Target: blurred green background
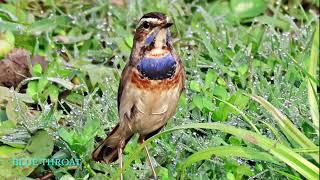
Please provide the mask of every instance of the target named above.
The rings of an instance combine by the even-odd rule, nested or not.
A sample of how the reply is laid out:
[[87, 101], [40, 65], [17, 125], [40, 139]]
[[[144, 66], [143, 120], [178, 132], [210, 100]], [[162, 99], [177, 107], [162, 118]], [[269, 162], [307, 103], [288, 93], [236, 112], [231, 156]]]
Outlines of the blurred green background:
[[[5, 71], [23, 66], [18, 63], [24, 57], [27, 76], [13, 88], [0, 86], [0, 179], [33, 179], [47, 176], [52, 179], [118, 179], [120, 172], [117, 162], [110, 165], [93, 162], [90, 157], [94, 147], [112, 128], [118, 121], [116, 99], [119, 80], [121, 72], [130, 55], [134, 30], [139, 19], [145, 13], [158, 10], [168, 15], [175, 24], [171, 27], [175, 48], [182, 60], [187, 72], [186, 90], [181, 97], [176, 115], [169, 121], [163, 132], [146, 142], [150, 149], [159, 179], [229, 179], [317, 179], [319, 175], [319, 102], [318, 97], [319, 79], [318, 75], [319, 47], [319, 0], [309, 0], [268, 1], [260, 0], [204, 0], [122, 1], [76, 0], [72, 1], [56, 0], [0, 0], [0, 60], [0, 82], [11, 78]], [[125, 149], [125, 179], [148, 179], [152, 177], [142, 147], [136, 143], [137, 137], [133, 137]], [[12, 165], [13, 158], [81, 159], [81, 166], [49, 166], [45, 165], [22, 167]], [[40, 58], [39, 63], [32, 63], [36, 57]]]

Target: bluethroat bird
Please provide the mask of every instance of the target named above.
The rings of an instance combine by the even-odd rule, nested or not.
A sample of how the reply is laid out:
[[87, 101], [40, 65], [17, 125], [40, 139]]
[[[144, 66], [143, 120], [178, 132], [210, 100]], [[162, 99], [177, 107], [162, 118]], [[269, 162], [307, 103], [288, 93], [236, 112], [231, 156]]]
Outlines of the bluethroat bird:
[[[119, 158], [121, 170], [123, 165], [122, 153], [126, 144], [135, 133], [140, 134], [138, 142], [142, 144], [145, 140], [158, 133], [167, 122], [171, 118], [175, 112], [180, 95], [184, 88], [185, 78], [185, 73], [183, 65], [180, 59], [174, 49], [172, 39], [169, 28], [173, 24], [165, 14], [158, 12], [152, 12], [144, 15], [140, 20], [137, 26], [134, 37], [133, 46], [129, 61], [126, 65], [122, 73], [118, 93], [118, 106], [119, 122], [103, 142], [96, 148], [92, 154], [93, 160], [109, 163], [113, 162]], [[155, 179], [157, 178], [150, 157], [147, 147], [145, 145], [145, 149], [152, 172]], [[122, 179], [122, 173], [120, 178]]]

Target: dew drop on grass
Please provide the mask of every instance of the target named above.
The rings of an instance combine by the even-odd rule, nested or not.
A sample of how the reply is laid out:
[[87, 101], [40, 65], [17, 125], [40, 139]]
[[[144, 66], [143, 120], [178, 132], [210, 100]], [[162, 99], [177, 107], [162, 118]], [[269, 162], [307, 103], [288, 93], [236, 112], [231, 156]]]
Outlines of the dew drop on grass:
[[112, 46], [112, 42], [108, 41], [106, 41], [106, 44], [110, 46], [111, 44]]
[[50, 104], [46, 104], [44, 108], [44, 111], [50, 111], [51, 107], [51, 105]]
[[23, 29], [21, 25], [17, 25], [17, 29], [20, 35], [23, 34]]

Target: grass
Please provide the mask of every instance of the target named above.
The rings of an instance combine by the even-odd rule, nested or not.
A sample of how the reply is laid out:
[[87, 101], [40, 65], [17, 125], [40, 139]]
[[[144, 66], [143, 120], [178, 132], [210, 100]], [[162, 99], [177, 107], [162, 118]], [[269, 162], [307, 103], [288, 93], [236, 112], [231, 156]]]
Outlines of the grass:
[[[9, 47], [24, 48], [34, 55], [44, 56], [49, 63], [45, 69], [38, 65], [33, 65], [30, 69], [32, 77], [24, 80], [16, 89], [0, 87], [0, 178], [26, 177], [31, 178], [42, 177], [49, 174], [52, 179], [117, 179], [120, 173], [117, 162], [109, 165], [91, 161], [91, 153], [100, 138], [104, 138], [118, 120], [116, 100], [120, 74], [130, 54], [134, 29], [137, 22], [144, 12], [161, 11], [171, 17], [174, 23], [172, 30], [175, 48], [183, 61], [187, 72], [186, 90], [180, 99], [176, 114], [168, 123], [163, 131], [150, 139], [144, 145], [149, 145], [159, 179], [317, 179], [319, 175], [319, 131], [318, 97], [319, 29], [318, 15], [319, 1], [289, 1], [291, 2], [254, 0], [208, 1], [179, 0], [175, 1], [130, 1], [121, 6], [108, 2], [95, 0], [91, 2], [77, 0], [72, 2], [56, 1], [12, 1], [8, 0], [0, 5], [0, 32], [10, 33]], [[136, 135], [125, 148], [125, 168], [123, 172], [126, 179], [147, 179], [151, 176], [142, 145], [136, 144]], [[76, 158], [81, 160], [80, 166], [31, 166], [27, 168], [12, 166], [12, 159], [42, 157], [61, 160]], [[43, 152], [36, 150], [46, 147]], [[39, 144], [31, 144], [37, 140]]]

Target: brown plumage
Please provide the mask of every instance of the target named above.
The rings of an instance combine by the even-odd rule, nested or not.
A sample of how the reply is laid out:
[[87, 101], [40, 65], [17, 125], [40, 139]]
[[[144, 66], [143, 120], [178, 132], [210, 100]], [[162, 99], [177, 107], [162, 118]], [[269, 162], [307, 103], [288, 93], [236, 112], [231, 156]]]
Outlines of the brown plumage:
[[[93, 159], [97, 161], [103, 161], [109, 163], [115, 161], [118, 157], [117, 149], [123, 149], [132, 136], [136, 133], [140, 134], [139, 141], [140, 143], [159, 132], [175, 112], [180, 95], [184, 87], [185, 76], [185, 72], [181, 61], [173, 48], [169, 30], [172, 23], [168, 22], [168, 18], [164, 14], [156, 12], [145, 14], [140, 20], [134, 38], [134, 45], [130, 56], [130, 60], [125, 67], [122, 73], [118, 94], [118, 109], [120, 121], [108, 136], [96, 149], [92, 155]], [[163, 71], [174, 68], [174, 73], [168, 73], [162, 76], [156, 73], [149, 73], [154, 69], [156, 70], [163, 69]], [[157, 67], [148, 65], [154, 63]], [[147, 57], [150, 59], [143, 59]]]

